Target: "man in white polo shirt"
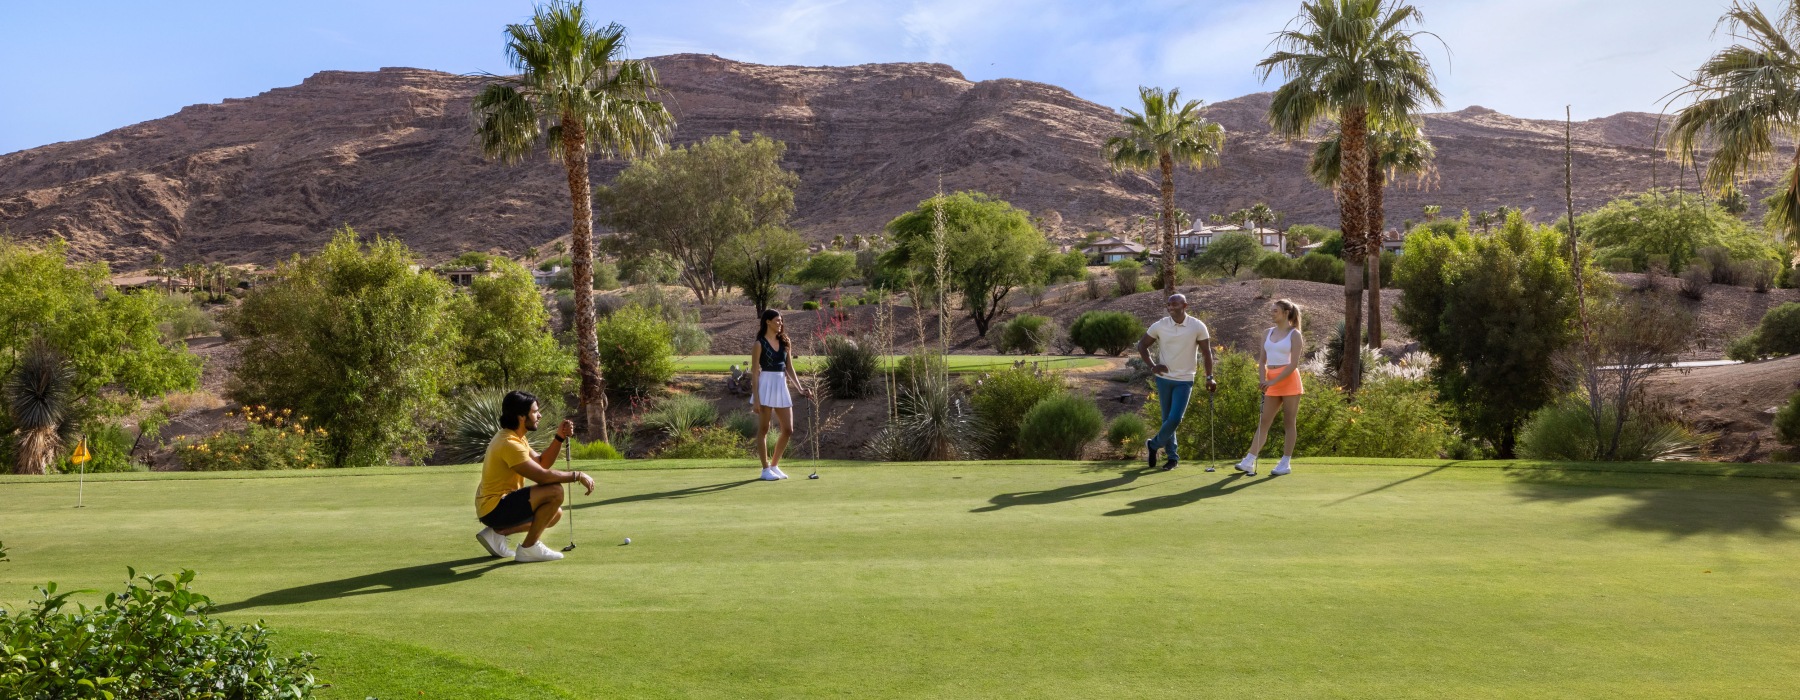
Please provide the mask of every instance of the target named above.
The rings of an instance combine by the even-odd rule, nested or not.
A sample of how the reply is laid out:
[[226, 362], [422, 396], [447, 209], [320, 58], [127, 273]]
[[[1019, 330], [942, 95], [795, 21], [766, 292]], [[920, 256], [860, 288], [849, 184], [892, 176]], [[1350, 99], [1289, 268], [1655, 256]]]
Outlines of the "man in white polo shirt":
[[[1137, 344], [1141, 360], [1156, 373], [1154, 381], [1162, 420], [1158, 433], [1146, 442], [1148, 467], [1156, 468], [1159, 449], [1166, 450], [1167, 459], [1160, 468], [1165, 472], [1176, 468], [1179, 460], [1176, 437], [1176, 431], [1185, 413], [1196, 377], [1197, 358], [1204, 357], [1206, 388], [1210, 393], [1217, 390], [1213, 375], [1214, 362], [1208, 329], [1199, 319], [1187, 315], [1188, 302], [1183, 294], [1173, 294], [1166, 301], [1169, 315], [1151, 325]], [[1153, 343], [1157, 345], [1157, 359], [1153, 361], [1148, 350]]]

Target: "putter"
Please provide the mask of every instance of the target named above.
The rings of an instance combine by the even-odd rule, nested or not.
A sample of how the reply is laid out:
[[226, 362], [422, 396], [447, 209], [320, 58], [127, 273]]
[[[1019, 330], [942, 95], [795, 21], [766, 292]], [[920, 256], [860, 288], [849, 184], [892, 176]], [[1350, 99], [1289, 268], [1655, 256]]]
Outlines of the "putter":
[[[572, 490], [568, 488], [568, 484], [565, 482], [565, 500], [571, 504], [566, 510], [565, 516], [567, 517], [570, 540], [569, 544], [560, 551], [567, 553], [576, 549], [576, 544], [574, 535], [573, 516]], [[565, 451], [564, 456], [565, 466], [572, 467], [572, 456]]]
[[1214, 401], [1216, 392], [1208, 391], [1209, 405], [1209, 459], [1205, 471], [1210, 472], [1215, 471], [1216, 455], [1216, 410]]

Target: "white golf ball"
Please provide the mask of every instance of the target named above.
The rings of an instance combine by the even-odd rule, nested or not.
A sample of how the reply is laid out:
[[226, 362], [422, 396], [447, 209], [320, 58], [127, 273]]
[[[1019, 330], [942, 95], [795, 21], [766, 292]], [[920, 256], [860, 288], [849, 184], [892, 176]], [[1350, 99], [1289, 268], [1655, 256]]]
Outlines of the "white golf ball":
[[623, 544], [628, 545], [632, 542], [631, 538], [627, 537], [624, 540]]

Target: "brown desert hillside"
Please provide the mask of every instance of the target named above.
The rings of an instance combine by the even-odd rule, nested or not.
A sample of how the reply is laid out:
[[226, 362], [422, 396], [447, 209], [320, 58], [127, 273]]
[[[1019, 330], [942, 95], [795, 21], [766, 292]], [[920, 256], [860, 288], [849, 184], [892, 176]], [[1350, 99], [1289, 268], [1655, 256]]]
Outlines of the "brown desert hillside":
[[[0, 156], [0, 229], [33, 241], [62, 236], [77, 256], [138, 268], [155, 252], [173, 261], [270, 262], [319, 247], [337, 225], [398, 237], [433, 260], [471, 249], [519, 251], [567, 233], [569, 213], [560, 167], [543, 156], [513, 168], [481, 159], [472, 141], [468, 104], [481, 79], [421, 69], [389, 68], [374, 72], [321, 72], [295, 86], [185, 110], [81, 141], [54, 144]], [[1115, 130], [1115, 112], [1054, 86], [1015, 80], [969, 81], [948, 65], [915, 63], [828, 67], [761, 66], [695, 54], [654, 58], [680, 123], [675, 137], [682, 143], [733, 130], [765, 133], [789, 144], [787, 164], [801, 176], [795, 223], [814, 240], [875, 230], [938, 188], [986, 190], [1035, 213], [1047, 231], [1064, 239], [1096, 228], [1120, 229], [1153, 210], [1154, 184], [1144, 174], [1111, 174], [1100, 159], [1100, 143]], [[1387, 195], [1392, 220], [1417, 217], [1421, 204], [1439, 204], [1446, 213], [1506, 205], [1537, 208], [1545, 220], [1561, 210], [1562, 124], [1520, 119], [1475, 107], [1426, 119], [1440, 154], [1441, 177], [1433, 190], [1397, 188]], [[1253, 95], [1212, 105], [1210, 115], [1230, 130], [1221, 168], [1178, 175], [1179, 206], [1201, 217], [1265, 200], [1295, 223], [1336, 224], [1333, 199], [1305, 179], [1303, 165], [1312, 144], [1282, 142], [1263, 127], [1268, 95]], [[1575, 125], [1578, 207], [1651, 186], [1653, 115], [1622, 114]], [[596, 162], [594, 179], [605, 183], [621, 164]], [[1660, 184], [1669, 185], [1673, 170], [1663, 163]]]

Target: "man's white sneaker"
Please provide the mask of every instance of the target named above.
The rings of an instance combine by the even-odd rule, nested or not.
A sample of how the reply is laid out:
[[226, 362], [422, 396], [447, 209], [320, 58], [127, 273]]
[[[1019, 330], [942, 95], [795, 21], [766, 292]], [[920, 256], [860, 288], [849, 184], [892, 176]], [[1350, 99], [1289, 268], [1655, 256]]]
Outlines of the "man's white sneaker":
[[514, 556], [514, 552], [507, 537], [499, 534], [489, 526], [476, 534], [477, 540], [493, 557], [502, 558], [509, 558]]
[[781, 477], [776, 475], [776, 473], [772, 468], [764, 467], [760, 477], [761, 480], [770, 481], [780, 480]]
[[1248, 455], [1234, 467], [1238, 471], [1242, 472], [1249, 476], [1256, 476], [1256, 457], [1252, 455]]
[[1280, 460], [1278, 464], [1271, 472], [1271, 476], [1276, 476], [1289, 474], [1291, 471], [1291, 467], [1289, 459], [1285, 457]]
[[783, 471], [779, 469], [779, 466], [771, 466], [770, 469], [773, 473], [778, 479], [788, 479], [789, 477]]
[[516, 562], [522, 563], [543, 562], [559, 560], [564, 558], [563, 554], [548, 547], [541, 542], [529, 547], [522, 547], [517, 550], [514, 558]]

